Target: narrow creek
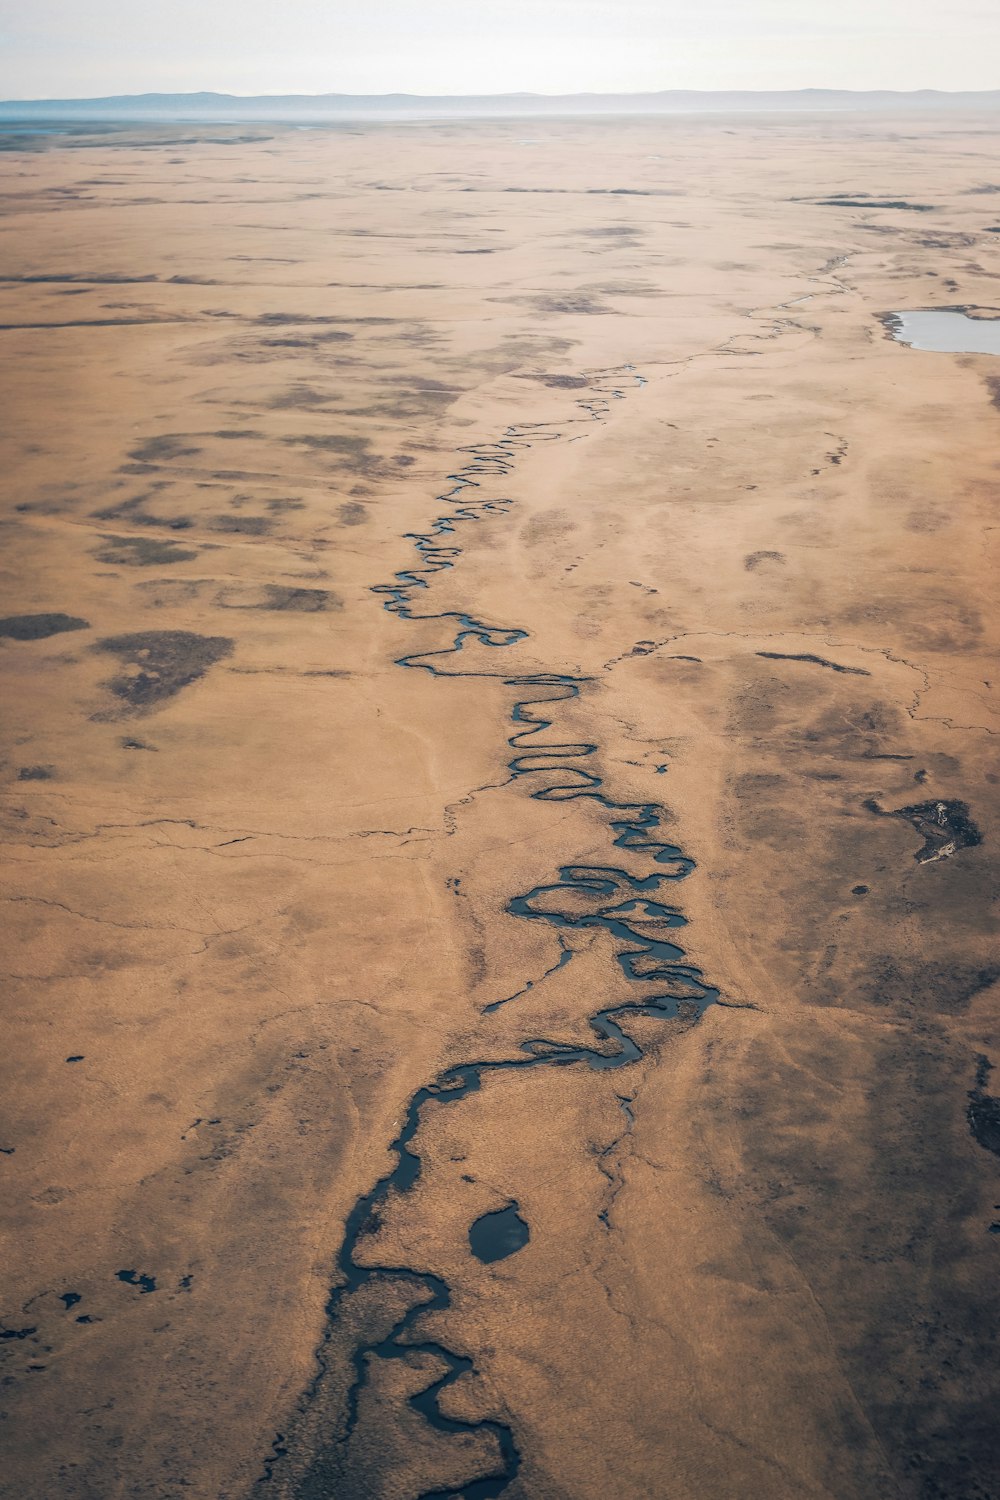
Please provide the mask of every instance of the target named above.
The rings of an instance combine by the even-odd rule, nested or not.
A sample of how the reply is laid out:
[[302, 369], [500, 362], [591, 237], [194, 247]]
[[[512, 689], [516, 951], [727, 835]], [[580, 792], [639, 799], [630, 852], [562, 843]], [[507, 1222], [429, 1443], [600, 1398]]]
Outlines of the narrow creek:
[[[606, 813], [610, 845], [646, 867], [641, 875], [614, 864], [567, 863], [559, 868], [556, 879], [510, 898], [506, 910], [512, 917], [549, 924], [559, 944], [559, 959], [516, 994], [483, 1007], [484, 1017], [509, 1006], [573, 960], [573, 934], [602, 929], [615, 940], [615, 959], [625, 979], [638, 987], [635, 999], [596, 1009], [588, 1018], [595, 1039], [591, 1045], [574, 1045], [529, 1035], [518, 1043], [518, 1055], [502, 1060], [472, 1060], [451, 1066], [416, 1091], [407, 1105], [401, 1130], [388, 1148], [395, 1164], [352, 1207], [336, 1262], [337, 1280], [327, 1303], [328, 1330], [318, 1356], [319, 1373], [302, 1400], [305, 1410], [323, 1378], [325, 1345], [349, 1298], [374, 1283], [412, 1292], [412, 1303], [380, 1341], [359, 1344], [352, 1353], [353, 1375], [338, 1441], [346, 1446], [358, 1422], [360, 1401], [372, 1360], [406, 1360], [414, 1354], [432, 1356], [444, 1372], [408, 1403], [431, 1427], [444, 1434], [487, 1434], [495, 1441], [496, 1459], [487, 1472], [463, 1485], [425, 1491], [416, 1499], [485, 1500], [502, 1494], [516, 1478], [522, 1461], [512, 1426], [497, 1419], [461, 1421], [441, 1411], [441, 1392], [475, 1368], [473, 1360], [435, 1341], [421, 1340], [415, 1326], [424, 1314], [451, 1306], [451, 1290], [441, 1277], [406, 1266], [362, 1264], [355, 1258], [361, 1241], [380, 1227], [379, 1207], [392, 1195], [412, 1192], [420, 1177], [422, 1163], [415, 1142], [425, 1110], [455, 1104], [480, 1089], [486, 1076], [572, 1065], [599, 1072], [628, 1067], [644, 1054], [622, 1025], [631, 1016], [695, 1020], [719, 995], [672, 936], [687, 920], [665, 894], [694, 870], [694, 860], [660, 834], [664, 809], [657, 803], [616, 801], [603, 790], [603, 777], [585, 764], [599, 753], [598, 743], [547, 739], [560, 705], [582, 697], [590, 679], [550, 671], [524, 675], [462, 670], [461, 653], [469, 641], [500, 650], [528, 638], [525, 629], [486, 623], [463, 612], [420, 613], [417, 605], [437, 573], [453, 567], [462, 552], [456, 529], [503, 515], [514, 501], [503, 497], [470, 499], [469, 493], [508, 478], [522, 449], [566, 437], [569, 426], [603, 421], [627, 383], [645, 383], [630, 367], [588, 375], [596, 395], [575, 401], [578, 414], [560, 423], [511, 424], [499, 440], [459, 450], [464, 459], [437, 500], [448, 507], [424, 533], [408, 533], [420, 562], [373, 589], [386, 610], [408, 621], [441, 621], [451, 632], [449, 645], [398, 659], [397, 665], [442, 677], [498, 678], [515, 691], [508, 743], [510, 782], [526, 781], [533, 800], [567, 802], [586, 799]], [[294, 1446], [279, 1434], [264, 1478]], [[628, 1102], [619, 1096], [628, 1121], [632, 1117]]]

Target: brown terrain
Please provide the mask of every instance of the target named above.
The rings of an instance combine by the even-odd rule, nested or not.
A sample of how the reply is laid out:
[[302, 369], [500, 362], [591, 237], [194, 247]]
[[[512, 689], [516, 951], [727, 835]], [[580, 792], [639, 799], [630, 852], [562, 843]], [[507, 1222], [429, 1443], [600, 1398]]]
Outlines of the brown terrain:
[[[489, 1500], [996, 1500], [1000, 1493], [1000, 1073], [994, 896], [998, 864], [995, 569], [1000, 489], [1000, 360], [912, 351], [889, 338], [879, 316], [898, 308], [1000, 304], [1000, 122], [985, 114], [945, 120], [799, 117], [130, 130], [14, 144], [2, 160], [4, 861], [6, 1032], [0, 1075], [7, 1236], [2, 1294], [2, 1494], [12, 1500]], [[472, 1255], [470, 1226], [498, 1211], [527, 1244], [492, 1262]]]

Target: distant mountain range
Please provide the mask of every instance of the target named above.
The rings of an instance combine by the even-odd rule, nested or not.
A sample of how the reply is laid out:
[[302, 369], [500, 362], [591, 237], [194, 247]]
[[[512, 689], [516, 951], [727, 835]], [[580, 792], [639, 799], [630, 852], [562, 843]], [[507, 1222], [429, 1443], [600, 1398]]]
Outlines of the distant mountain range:
[[518, 93], [487, 96], [355, 95], [342, 94], [242, 96], [208, 92], [178, 94], [154, 93], [87, 99], [24, 100], [0, 102], [0, 122], [116, 121], [271, 122], [310, 123], [356, 119], [428, 119], [462, 117], [524, 117], [558, 115], [631, 115], [746, 112], [940, 111], [1000, 109], [1000, 90], [969, 92], [805, 89], [784, 91], [734, 91], [718, 92], [675, 90], [654, 93], [549, 95]]

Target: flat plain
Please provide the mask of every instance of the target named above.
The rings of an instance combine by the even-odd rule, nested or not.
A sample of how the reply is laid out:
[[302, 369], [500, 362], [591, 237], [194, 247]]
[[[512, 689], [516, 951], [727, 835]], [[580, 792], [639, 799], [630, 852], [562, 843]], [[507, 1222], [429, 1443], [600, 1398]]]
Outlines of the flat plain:
[[[411, 1500], [432, 1495], [526, 1500], [998, 1500], [1000, 1149], [997, 887], [996, 563], [1000, 488], [1000, 360], [908, 350], [888, 337], [881, 315], [919, 306], [999, 310], [1000, 124], [987, 114], [941, 119], [824, 116], [135, 130], [6, 142], [0, 198], [3, 496], [2, 742], [5, 1031], [0, 1078], [7, 1235], [2, 1307], [3, 1494], [17, 1500]], [[510, 1209], [527, 1232], [512, 1253], [477, 1259], [469, 1228]]]

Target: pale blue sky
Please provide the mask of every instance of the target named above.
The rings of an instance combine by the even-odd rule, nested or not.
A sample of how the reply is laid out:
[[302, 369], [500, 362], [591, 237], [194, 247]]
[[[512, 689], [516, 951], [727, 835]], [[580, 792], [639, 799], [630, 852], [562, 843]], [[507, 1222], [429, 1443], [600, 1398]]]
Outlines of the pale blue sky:
[[542, 0], [158, 0], [0, 0], [0, 98], [65, 97], [158, 90], [212, 89], [234, 93], [391, 92], [443, 93], [625, 91], [671, 88], [782, 88], [805, 87], [978, 89], [1000, 87], [1000, 0], [954, 0], [946, 7], [930, 0]]

